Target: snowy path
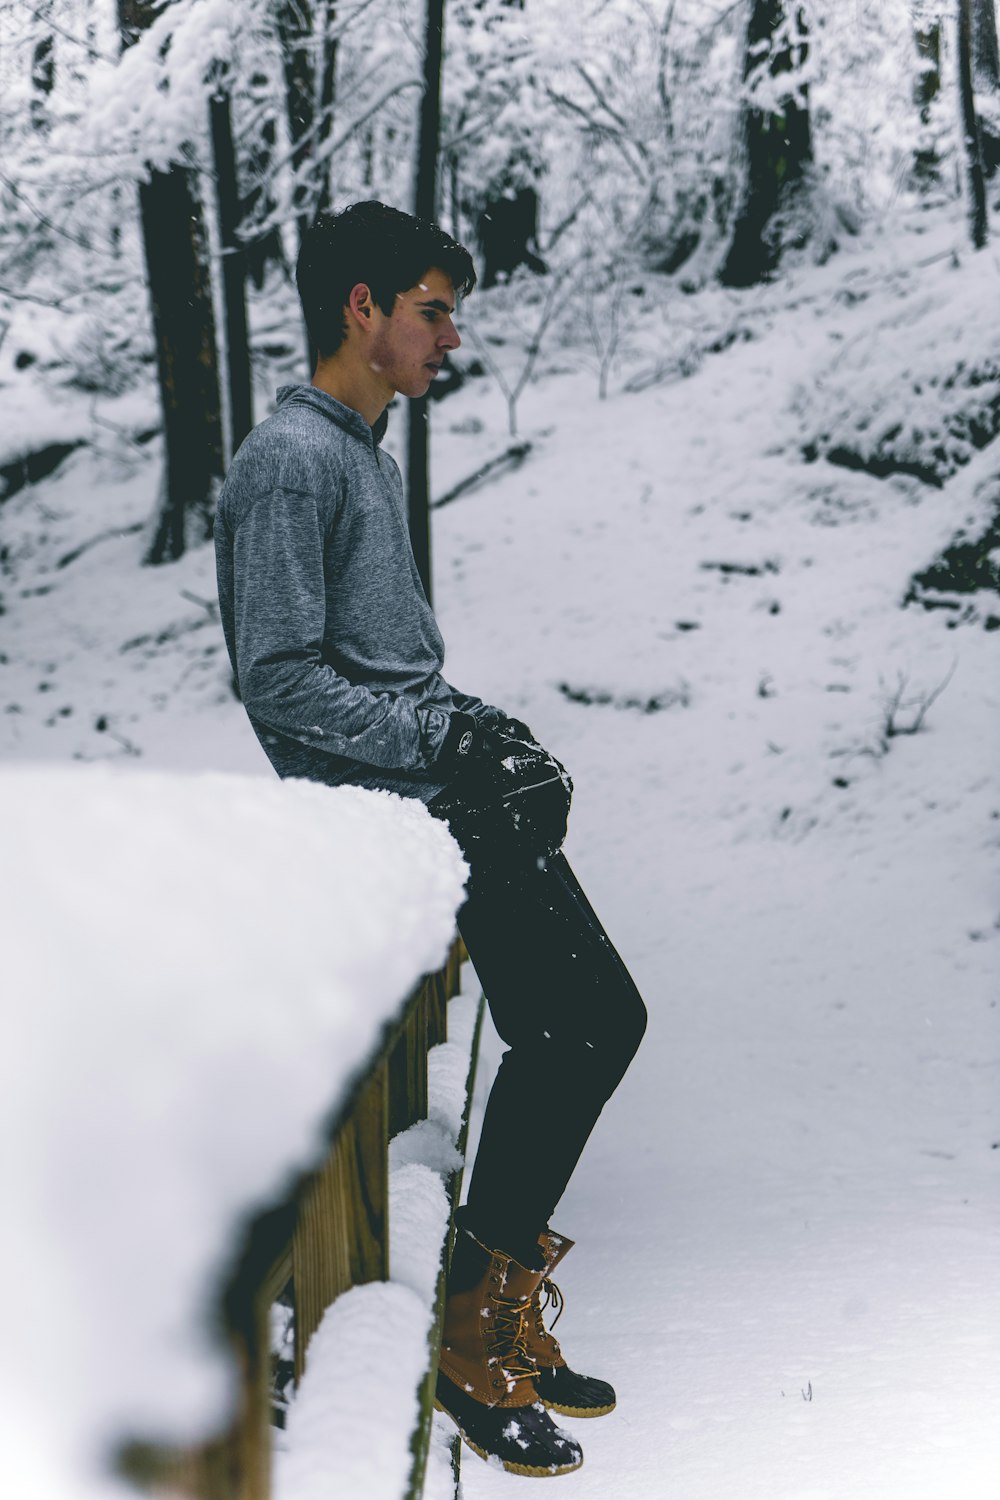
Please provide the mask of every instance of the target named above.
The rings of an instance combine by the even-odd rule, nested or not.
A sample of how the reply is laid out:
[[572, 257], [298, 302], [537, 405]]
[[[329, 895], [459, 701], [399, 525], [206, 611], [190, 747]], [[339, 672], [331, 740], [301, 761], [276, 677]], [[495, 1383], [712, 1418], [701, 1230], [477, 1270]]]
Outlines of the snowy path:
[[[524, 467], [435, 513], [436, 604], [448, 645], [448, 678], [521, 714], [567, 762], [578, 784], [568, 854], [648, 1000], [652, 1022], [635, 1066], [604, 1115], [555, 1223], [579, 1243], [559, 1278], [569, 1304], [557, 1332], [576, 1365], [615, 1381], [621, 1404], [610, 1418], [575, 1425], [587, 1453], [583, 1470], [558, 1482], [565, 1500], [993, 1500], [1000, 1491], [1000, 1296], [995, 1253], [1000, 1228], [996, 856], [1000, 833], [996, 633], [900, 604], [909, 578], [1000, 494], [996, 441], [938, 490], [909, 477], [880, 480], [800, 457], [816, 421], [923, 422], [959, 356], [996, 345], [995, 255], [953, 268], [946, 224], [931, 239], [889, 238], [773, 289], [731, 300], [712, 290], [643, 315], [650, 362], [710, 323], [751, 332], [686, 379], [598, 403], [594, 375], [560, 373], [525, 391], [519, 418], [535, 449]], [[130, 529], [150, 511], [156, 459], [143, 449], [125, 480], [108, 461], [81, 453], [53, 480], [6, 503], [3, 758], [124, 760], [139, 766], [268, 770], [230, 689], [212, 603], [212, 550], [199, 548], [174, 567], [140, 571], [141, 539]], [[502, 397], [478, 379], [434, 412], [434, 488], [439, 495], [507, 444]], [[884, 737], [887, 700], [902, 677], [907, 701], [946, 685], [919, 734]], [[497, 1473], [466, 1453], [464, 1500], [511, 1496], [531, 1482]]]
[[[949, 633], [940, 618], [898, 608], [907, 579], [952, 532], [955, 505], [903, 503], [878, 481], [827, 469], [820, 479], [853, 499], [862, 517], [835, 528], [817, 522], [816, 471], [774, 451], [792, 377], [806, 378], [817, 350], [799, 347], [791, 318], [766, 345], [736, 351], [680, 386], [598, 406], [581, 381], [575, 417], [547, 410], [542, 390], [532, 425], [560, 419], [558, 447], [518, 475], [443, 513], [438, 524], [439, 601], [454, 679], [516, 707], [571, 765], [578, 787], [569, 854], [651, 1006], [651, 1028], [632, 1072], [608, 1107], [555, 1222], [579, 1243], [559, 1278], [569, 1306], [558, 1332], [577, 1367], [615, 1380], [620, 1408], [608, 1419], [572, 1424], [586, 1451], [585, 1468], [559, 1482], [566, 1500], [625, 1495], [637, 1500], [993, 1499], [1000, 1485], [1000, 1331], [996, 997], [996, 684], [982, 627]], [[887, 685], [902, 671], [919, 690], [935, 687], [959, 663], [923, 734], [895, 739], [887, 756], [872, 755]], [[556, 683], [645, 698], [674, 688], [685, 700], [658, 713], [569, 702]], [[464, 1454], [464, 1500], [509, 1496], [527, 1484]], [[726, 580], [704, 562], [772, 563]], [[972, 466], [961, 481], [970, 494], [989, 468]]]

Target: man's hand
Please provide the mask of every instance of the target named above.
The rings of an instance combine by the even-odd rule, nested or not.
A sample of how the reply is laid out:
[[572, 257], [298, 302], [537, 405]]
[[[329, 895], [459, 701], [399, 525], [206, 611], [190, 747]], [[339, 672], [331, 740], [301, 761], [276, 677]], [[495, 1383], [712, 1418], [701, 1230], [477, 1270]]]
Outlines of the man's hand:
[[462, 712], [452, 712], [447, 732], [434, 763], [446, 770], [459, 772], [482, 760], [488, 754], [487, 741], [490, 732], [483, 729], [472, 715]]
[[[565, 839], [573, 788], [572, 780], [561, 763], [534, 740], [527, 727], [508, 720], [506, 733], [498, 727], [495, 772], [497, 790], [501, 802], [519, 835], [540, 854], [556, 854]], [[514, 733], [515, 726], [526, 731], [526, 738]]]
[[486, 728], [467, 713], [452, 713], [451, 723], [436, 764], [453, 771], [457, 790], [467, 788], [470, 800], [498, 807], [528, 847], [540, 854], [555, 854], [565, 839], [573, 786], [566, 769], [536, 741], [527, 725], [504, 716]]

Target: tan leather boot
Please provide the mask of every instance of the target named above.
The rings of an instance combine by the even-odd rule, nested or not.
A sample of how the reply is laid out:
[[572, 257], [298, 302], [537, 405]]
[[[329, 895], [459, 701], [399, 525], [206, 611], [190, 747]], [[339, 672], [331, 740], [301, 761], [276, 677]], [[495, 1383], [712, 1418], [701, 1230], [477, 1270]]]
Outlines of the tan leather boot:
[[610, 1413], [616, 1405], [616, 1393], [610, 1384], [597, 1378], [580, 1375], [569, 1367], [557, 1340], [545, 1324], [544, 1314], [552, 1305], [556, 1310], [555, 1323], [563, 1310], [563, 1297], [550, 1274], [576, 1242], [547, 1229], [537, 1240], [546, 1264], [539, 1283], [532, 1295], [526, 1323], [525, 1348], [536, 1369], [534, 1383], [541, 1401], [548, 1408], [566, 1416], [593, 1417]]
[[451, 1415], [468, 1445], [482, 1458], [498, 1457], [507, 1471], [527, 1475], [552, 1475], [571, 1472], [582, 1465], [582, 1450], [572, 1438], [557, 1427], [540, 1402], [534, 1383], [535, 1365], [527, 1356], [525, 1344], [527, 1316], [545, 1270], [526, 1268], [501, 1251], [488, 1249], [465, 1230], [459, 1230], [449, 1279], [435, 1404]]

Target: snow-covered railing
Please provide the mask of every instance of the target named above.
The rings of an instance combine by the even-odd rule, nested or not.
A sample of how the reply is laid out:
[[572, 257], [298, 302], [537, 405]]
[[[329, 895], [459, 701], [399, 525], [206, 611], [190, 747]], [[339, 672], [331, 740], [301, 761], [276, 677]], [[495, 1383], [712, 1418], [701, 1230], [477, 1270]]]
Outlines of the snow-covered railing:
[[[0, 1375], [0, 1397], [20, 1436], [0, 1454], [0, 1491], [64, 1500], [106, 1500], [146, 1489], [213, 1500], [308, 1500], [314, 1491], [395, 1500], [424, 1493], [448, 1230], [460, 1177], [465, 1118], [482, 1001], [458, 994], [460, 953], [453, 930], [466, 870], [447, 830], [416, 804], [385, 794], [234, 777], [21, 768], [0, 773], [0, 815], [6, 839], [0, 898], [6, 971], [17, 1004], [1, 1078], [6, 1138], [26, 1143], [2, 1186], [19, 1237], [4, 1242], [9, 1334], [19, 1359]], [[449, 1493], [448, 1453], [433, 1451], [428, 1496]]]

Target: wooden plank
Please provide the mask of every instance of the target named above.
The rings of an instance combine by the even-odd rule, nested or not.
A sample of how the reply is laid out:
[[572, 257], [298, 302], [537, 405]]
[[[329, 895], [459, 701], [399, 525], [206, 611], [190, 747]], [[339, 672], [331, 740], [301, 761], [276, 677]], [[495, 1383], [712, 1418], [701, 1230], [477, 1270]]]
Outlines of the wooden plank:
[[427, 979], [428, 1000], [427, 1045], [429, 1049], [447, 1040], [447, 1005], [450, 995], [454, 993], [454, 989], [449, 987], [449, 977], [447, 969]]
[[241, 1368], [241, 1411], [230, 1442], [234, 1479], [234, 1491], [240, 1500], [269, 1500], [271, 1485], [271, 1421], [270, 1302], [260, 1287], [254, 1299], [252, 1336], [241, 1342], [238, 1352]]
[[387, 1279], [389, 1272], [388, 1174], [388, 1071], [383, 1060], [375, 1070], [359, 1101], [351, 1123], [353, 1130], [351, 1165], [351, 1233], [349, 1243], [349, 1267], [353, 1285]]
[[[461, 966], [468, 954], [457, 938], [440, 973], [427, 977], [409, 1001], [392, 1038], [358, 1092], [321, 1168], [309, 1181], [294, 1207], [291, 1200], [268, 1214], [273, 1220], [289, 1219], [266, 1243], [263, 1257], [231, 1285], [226, 1301], [227, 1319], [240, 1378], [240, 1412], [230, 1431], [211, 1443], [186, 1451], [168, 1450], [152, 1444], [132, 1443], [122, 1449], [119, 1468], [153, 1494], [202, 1500], [267, 1500], [270, 1494], [271, 1416], [270, 1308], [291, 1281], [295, 1307], [295, 1380], [304, 1372], [309, 1341], [329, 1305], [349, 1286], [388, 1278], [388, 1136], [427, 1115], [427, 1050], [447, 1037], [447, 999], [459, 990]], [[424, 1391], [425, 1420], [414, 1436], [414, 1453], [422, 1451], [425, 1464], [439, 1327]], [[443, 1305], [443, 1268], [438, 1289], [438, 1326]], [[472, 1055], [473, 1068], [478, 1044], [478, 1027]], [[451, 1186], [456, 1195], [460, 1175]]]
[[387, 1066], [382, 1059], [361, 1092], [352, 1115], [338, 1133], [329, 1156], [303, 1196], [292, 1244], [292, 1270], [295, 1304], [296, 1380], [300, 1379], [305, 1367], [308, 1345], [327, 1307], [348, 1287], [388, 1276]]
[[[464, 1163], [451, 1176], [448, 1186], [450, 1213], [448, 1231], [445, 1237], [437, 1281], [433, 1321], [429, 1336], [429, 1365], [419, 1391], [419, 1413], [418, 1422], [411, 1439], [412, 1464], [406, 1500], [419, 1500], [423, 1493], [433, 1414], [437, 1371], [445, 1308], [447, 1275], [454, 1230], [454, 1215], [460, 1198], [472, 1100], [486, 999], [481, 996], [471, 1045], [469, 1066], [466, 1082], [466, 1102], [457, 1146]], [[452, 1447], [453, 1469], [458, 1493], [459, 1459], [460, 1446], [456, 1439]]]
[[390, 1053], [389, 1062], [389, 1138], [408, 1128], [418, 1120], [426, 1117], [427, 1107], [428, 988], [426, 981], [415, 994], [409, 1005], [400, 1031]]

